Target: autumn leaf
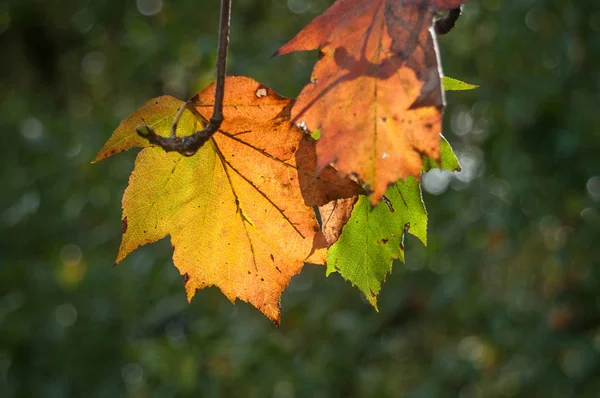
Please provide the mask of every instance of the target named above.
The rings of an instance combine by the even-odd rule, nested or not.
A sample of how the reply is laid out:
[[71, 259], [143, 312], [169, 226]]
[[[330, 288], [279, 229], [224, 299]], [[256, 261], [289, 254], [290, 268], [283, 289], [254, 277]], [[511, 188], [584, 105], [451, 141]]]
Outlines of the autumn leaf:
[[[427, 213], [421, 195], [420, 183], [413, 177], [409, 177], [404, 181], [400, 181], [388, 188], [385, 194], [386, 199], [373, 208], [367, 197], [362, 194], [353, 208], [349, 219], [343, 228], [341, 235], [328, 251], [327, 262], [327, 275], [338, 271], [342, 277], [358, 287], [372, 305], [377, 309], [377, 298], [387, 275], [391, 272], [394, 258], [404, 261], [404, 234], [409, 233], [417, 237], [423, 244], [427, 245]], [[446, 170], [461, 170], [458, 161], [447, 141], [442, 137], [440, 166], [435, 160], [425, 160], [424, 170], [441, 167]], [[347, 199], [337, 201], [343, 204]]]
[[[351, 197], [362, 191], [358, 185], [347, 179], [341, 179], [332, 167], [317, 177], [314, 172], [316, 163], [315, 142], [290, 122], [289, 111], [293, 103], [252, 79], [241, 77], [229, 77], [226, 82], [224, 105], [224, 121], [219, 131], [194, 156], [186, 157], [154, 147], [143, 149], [139, 154], [123, 198], [123, 236], [116, 262], [120, 262], [136, 248], [170, 235], [174, 251], [173, 259], [182, 276], [189, 300], [203, 287], [216, 286], [233, 302], [238, 298], [252, 304], [277, 324], [280, 318], [279, 297], [292, 277], [300, 271], [305, 260], [317, 250], [323, 250], [324, 239], [319, 229], [313, 208], [338, 198]], [[168, 136], [171, 119], [183, 102], [170, 97], [161, 97], [149, 102], [123, 122], [97, 156], [96, 160], [135, 146], [148, 146], [144, 141], [134, 137], [136, 124], [146, 123], [160, 135]], [[211, 85], [192, 99], [192, 109], [207, 120], [212, 111], [215, 86]], [[178, 134], [190, 134], [202, 126], [192, 112], [185, 111], [180, 126], [183, 130]]]
[[439, 142], [442, 110], [444, 102], [434, 38], [430, 30], [435, 11], [458, 7], [465, 0], [338, 0], [320, 16], [316, 18], [293, 39], [275, 53], [284, 54], [293, 51], [320, 49], [320, 58], [313, 71], [311, 83], [303, 89], [292, 111], [293, 122], [304, 121], [311, 132], [321, 129], [321, 137], [317, 145], [318, 170], [332, 164], [344, 175], [356, 174], [371, 190], [370, 202], [376, 204], [390, 184], [411, 175], [418, 178], [421, 171], [422, 155], [439, 160]]

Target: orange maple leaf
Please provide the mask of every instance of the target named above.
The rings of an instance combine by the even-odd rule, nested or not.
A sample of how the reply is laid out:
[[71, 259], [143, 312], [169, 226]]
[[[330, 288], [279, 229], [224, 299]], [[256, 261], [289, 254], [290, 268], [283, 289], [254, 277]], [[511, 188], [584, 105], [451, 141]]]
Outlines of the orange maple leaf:
[[[298, 273], [309, 256], [312, 262], [323, 262], [325, 240], [321, 233], [312, 206], [319, 206], [337, 198], [353, 196], [361, 192], [361, 187], [349, 180], [340, 179], [332, 167], [317, 177], [314, 172], [316, 163], [315, 142], [298, 128], [290, 124], [291, 100], [282, 97], [252, 79], [241, 77], [229, 77], [225, 84], [224, 121], [220, 129], [194, 156], [186, 157], [151, 147], [140, 152], [123, 198], [123, 237], [116, 263], [140, 246], [151, 243], [170, 235], [174, 250], [173, 259], [182, 276], [189, 300], [201, 288], [216, 285], [233, 303], [237, 298], [250, 303], [278, 324], [280, 317], [279, 297], [292, 277]], [[122, 123], [97, 156], [98, 160], [134, 146], [149, 146], [145, 140], [136, 138], [135, 125], [147, 122], [159, 135], [168, 136], [171, 118], [184, 103], [171, 97], [161, 97], [150, 101]], [[214, 83], [192, 99], [191, 108], [207, 119], [213, 111]], [[179, 129], [187, 136], [202, 127], [202, 119], [187, 110], [179, 123]]]
[[343, 175], [356, 174], [371, 190], [371, 204], [377, 203], [389, 185], [410, 175], [420, 178], [422, 155], [438, 160], [442, 112], [444, 101], [440, 78], [441, 73], [431, 29], [435, 11], [459, 6], [465, 0], [338, 0], [320, 16], [316, 18], [288, 43], [279, 49], [275, 54], [284, 54], [293, 51], [320, 49], [320, 57], [313, 71], [311, 83], [304, 88], [292, 110], [292, 122], [305, 122], [308, 129], [314, 131], [321, 128], [321, 137], [317, 145], [318, 169], [334, 164]]

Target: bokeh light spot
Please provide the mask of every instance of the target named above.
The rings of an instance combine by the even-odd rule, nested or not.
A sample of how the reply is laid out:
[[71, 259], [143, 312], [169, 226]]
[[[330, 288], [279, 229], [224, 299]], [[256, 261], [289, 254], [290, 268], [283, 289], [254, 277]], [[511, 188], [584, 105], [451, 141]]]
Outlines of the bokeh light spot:
[[64, 327], [68, 327], [73, 325], [77, 319], [77, 311], [72, 304], [62, 304], [57, 307], [55, 311], [55, 319], [57, 323]]
[[82, 252], [78, 245], [72, 244], [67, 244], [61, 248], [60, 253], [60, 258], [62, 263], [66, 265], [71, 265], [69, 266], [77, 265], [82, 259]]
[[162, 8], [163, 4], [162, 0], [137, 0], [137, 6], [138, 10], [142, 15], [147, 16], [151, 16], [156, 14], [160, 12]]
[[144, 377], [144, 372], [142, 368], [139, 364], [135, 363], [130, 363], [123, 366], [121, 373], [124, 382], [128, 384], [130, 388], [136, 389], [143, 383]]
[[85, 55], [82, 61], [82, 69], [84, 74], [91, 76], [96, 76], [101, 74], [104, 72], [106, 61], [105, 55], [101, 52], [97, 51], [93, 51]]
[[34, 117], [30, 117], [26, 119], [21, 123], [21, 133], [23, 137], [30, 141], [37, 141], [43, 136], [44, 132], [44, 127], [41, 121]]
[[311, 1], [309, 0], [288, 0], [288, 9], [294, 13], [299, 14], [305, 13], [310, 10], [311, 6]]
[[72, 16], [71, 21], [73, 28], [81, 33], [86, 33], [90, 31], [94, 25], [94, 15], [86, 8], [78, 11]]
[[595, 176], [590, 178], [587, 182], [586, 187], [589, 194], [596, 200], [600, 200], [600, 176]]
[[439, 170], [441, 169], [433, 169], [428, 172], [423, 174], [422, 179], [422, 185], [425, 190], [429, 193], [434, 195], [438, 195], [444, 192], [447, 188], [450, 182], [451, 177], [452, 177], [450, 172]]

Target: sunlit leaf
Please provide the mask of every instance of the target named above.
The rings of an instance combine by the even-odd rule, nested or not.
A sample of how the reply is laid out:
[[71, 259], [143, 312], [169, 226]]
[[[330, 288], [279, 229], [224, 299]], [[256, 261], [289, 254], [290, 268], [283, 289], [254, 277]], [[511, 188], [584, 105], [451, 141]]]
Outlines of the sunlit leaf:
[[[360, 196], [348, 219], [347, 209], [343, 209], [338, 218], [342, 218], [343, 224], [341, 235], [329, 249], [327, 260], [327, 275], [337, 271], [342, 277], [358, 287], [372, 305], [377, 309], [377, 298], [387, 275], [391, 272], [394, 258], [404, 261], [404, 234], [409, 233], [417, 237], [423, 244], [427, 244], [427, 213], [422, 199], [420, 183], [414, 178], [409, 176], [405, 181], [400, 181], [388, 188], [382, 201], [373, 208], [365, 195]], [[441, 166], [431, 159], [424, 159], [424, 171], [434, 168], [441, 168], [445, 170], [461, 170], [458, 161], [447, 140], [441, 139]], [[336, 201], [343, 206], [348, 204], [348, 199]], [[329, 230], [340, 224], [331, 223]], [[334, 229], [335, 238], [340, 232]]]
[[[279, 297], [292, 277], [300, 271], [305, 260], [316, 250], [322, 250], [325, 241], [319, 229], [313, 208], [339, 198], [354, 196], [363, 190], [350, 180], [341, 179], [331, 167], [317, 177], [314, 173], [316, 164], [315, 141], [290, 123], [289, 110], [291, 102], [249, 78], [227, 78], [225, 97], [224, 121], [218, 133], [193, 156], [185, 157], [177, 153], [166, 153], [160, 148], [147, 148], [141, 151], [123, 198], [122, 241], [117, 260], [117, 264], [139, 246], [154, 242], [170, 234], [174, 251], [173, 259], [182, 276], [189, 300], [201, 288], [216, 285], [232, 302], [239, 299], [249, 302], [275, 322], [279, 322]], [[171, 117], [184, 102], [166, 97], [162, 97], [149, 103], [122, 123], [96, 159], [102, 158], [135, 145], [146, 145], [130, 136], [142, 116], [160, 135], [167, 135], [171, 123], [161, 121]], [[195, 110], [207, 119], [211, 115], [214, 88], [211, 84], [191, 101]]]
[[457, 7], [464, 1], [458, 0], [401, 1], [395, 0], [338, 0], [320, 16], [316, 18], [293, 39], [278, 50], [277, 55], [294, 51], [319, 49], [320, 57], [314, 69], [310, 83], [302, 91], [292, 111], [293, 122], [304, 122], [310, 131], [322, 130], [317, 146], [318, 165], [320, 169], [332, 164], [344, 175], [357, 175], [372, 192], [370, 202], [376, 204], [389, 185], [410, 175], [419, 178], [422, 167], [422, 155], [439, 160], [439, 146], [443, 97], [434, 39], [430, 31], [435, 11]]

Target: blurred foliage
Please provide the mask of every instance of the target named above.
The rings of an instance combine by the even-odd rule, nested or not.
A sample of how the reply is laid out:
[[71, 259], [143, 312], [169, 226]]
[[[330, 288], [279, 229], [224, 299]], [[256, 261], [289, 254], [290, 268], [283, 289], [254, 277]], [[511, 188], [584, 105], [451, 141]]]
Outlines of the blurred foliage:
[[[397, 263], [383, 288], [378, 313], [337, 275], [325, 278], [325, 267], [307, 266], [284, 293], [281, 330], [244, 302], [233, 306], [214, 288], [200, 292], [189, 306], [178, 274], [171, 262], [168, 241], [139, 250], [120, 266], [111, 269], [120, 240], [120, 200], [136, 155], [124, 154], [92, 166], [89, 161], [121, 120], [149, 98], [167, 93], [185, 99], [212, 81], [217, 27], [218, 0], [57, 1], [7, 0], [0, 2], [0, 126], [5, 141], [0, 148], [0, 397], [189, 397], [196, 396], [301, 397], [357, 396], [420, 397], [594, 397], [600, 396], [600, 141], [600, 11], [596, 0], [481, 0], [468, 3], [456, 29], [439, 41], [446, 75], [481, 86], [470, 92], [448, 93], [445, 134], [461, 159], [463, 170], [455, 175], [434, 170], [424, 176], [425, 200], [431, 217], [427, 249], [415, 239], [407, 240], [406, 264]], [[309, 77], [316, 53], [303, 53], [270, 59], [272, 53], [331, 2], [323, 0], [234, 0], [230, 73], [249, 75], [285, 95], [295, 96]]]

